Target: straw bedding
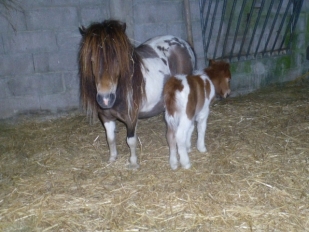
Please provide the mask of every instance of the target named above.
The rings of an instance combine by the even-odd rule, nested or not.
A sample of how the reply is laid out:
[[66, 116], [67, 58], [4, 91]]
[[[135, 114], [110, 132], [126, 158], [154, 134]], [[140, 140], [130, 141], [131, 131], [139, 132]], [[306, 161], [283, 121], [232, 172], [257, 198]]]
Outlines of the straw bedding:
[[[124, 124], [118, 123], [117, 142], [119, 157], [116, 162], [111, 164], [107, 162], [109, 154], [104, 130], [98, 121], [90, 126], [84, 114], [74, 112], [59, 118], [48, 118], [39, 116], [21, 117], [14, 121], [0, 123], [0, 231], [7, 231], [307, 231], [309, 227], [309, 102], [308, 97], [309, 81], [303, 79], [296, 82], [269, 87], [247, 95], [216, 102], [212, 106], [206, 134], [207, 153], [201, 154], [194, 147], [190, 155], [192, 166], [190, 170], [179, 169], [172, 171], [169, 166], [168, 157], [168, 148], [165, 136], [166, 127], [162, 115], [146, 120], [140, 120], [138, 126], [139, 145], [138, 153], [140, 166], [139, 170], [130, 170], [125, 167], [130, 153], [125, 141], [126, 130]], [[193, 146], [197, 136], [193, 136]]]

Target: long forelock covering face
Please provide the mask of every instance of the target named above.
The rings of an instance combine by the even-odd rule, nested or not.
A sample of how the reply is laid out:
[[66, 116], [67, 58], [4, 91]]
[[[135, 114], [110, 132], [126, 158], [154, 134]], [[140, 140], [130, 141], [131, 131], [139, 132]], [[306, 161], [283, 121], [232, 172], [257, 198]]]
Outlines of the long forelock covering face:
[[91, 68], [91, 74], [94, 75], [97, 85], [106, 88], [111, 88], [110, 83], [117, 84], [118, 78], [121, 76], [126, 76], [129, 69], [130, 69], [131, 55], [133, 51], [133, 47], [130, 42], [125, 33], [125, 24], [115, 20], [110, 20], [100, 23], [95, 23], [89, 26], [84, 33], [83, 44], [82, 53], [85, 52], [84, 59], [88, 59], [84, 64], [89, 64], [89, 57], [91, 62], [91, 67], [85, 67], [84, 71], [89, 72]]

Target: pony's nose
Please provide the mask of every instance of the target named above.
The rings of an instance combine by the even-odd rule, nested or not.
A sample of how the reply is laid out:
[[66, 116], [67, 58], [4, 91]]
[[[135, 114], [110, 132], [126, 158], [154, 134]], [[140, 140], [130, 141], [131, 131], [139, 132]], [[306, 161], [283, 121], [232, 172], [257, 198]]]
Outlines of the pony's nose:
[[114, 93], [103, 94], [99, 94], [99, 92], [96, 97], [97, 103], [101, 106], [99, 107], [106, 108], [111, 108], [114, 104], [116, 98]]

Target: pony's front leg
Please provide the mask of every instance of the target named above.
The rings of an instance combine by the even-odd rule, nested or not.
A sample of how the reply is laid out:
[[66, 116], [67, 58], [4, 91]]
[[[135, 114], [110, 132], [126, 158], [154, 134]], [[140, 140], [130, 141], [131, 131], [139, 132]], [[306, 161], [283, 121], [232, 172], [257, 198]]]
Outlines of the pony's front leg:
[[115, 129], [116, 125], [115, 121], [107, 121], [109, 122], [104, 122], [104, 126], [106, 131], [107, 139], [110, 151], [110, 155], [109, 162], [112, 162], [116, 160], [117, 156], [116, 142], [115, 135]]
[[128, 128], [127, 137], [127, 143], [130, 149], [130, 161], [129, 168], [131, 169], [135, 169], [139, 168], [139, 165], [137, 163], [137, 157], [136, 153], [137, 141], [136, 132], [135, 134], [136, 129], [134, 125], [133, 130], [132, 128]]

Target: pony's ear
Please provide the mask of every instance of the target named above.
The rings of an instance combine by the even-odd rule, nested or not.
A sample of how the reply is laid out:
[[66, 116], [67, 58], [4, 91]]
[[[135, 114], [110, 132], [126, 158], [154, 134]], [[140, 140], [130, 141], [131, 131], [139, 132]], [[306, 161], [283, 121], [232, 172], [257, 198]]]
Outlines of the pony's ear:
[[82, 36], [84, 36], [86, 33], [86, 28], [83, 26], [79, 26], [79, 31]]

